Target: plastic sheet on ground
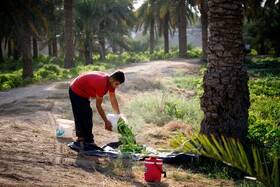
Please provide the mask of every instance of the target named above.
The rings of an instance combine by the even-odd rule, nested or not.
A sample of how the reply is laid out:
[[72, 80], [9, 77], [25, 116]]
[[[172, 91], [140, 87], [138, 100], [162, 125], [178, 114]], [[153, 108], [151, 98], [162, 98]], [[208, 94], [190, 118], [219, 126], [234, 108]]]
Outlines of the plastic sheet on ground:
[[117, 150], [117, 142], [113, 142], [105, 145], [102, 147], [104, 151], [96, 150], [82, 150], [81, 147], [75, 145], [73, 141], [67, 145], [71, 148], [71, 149], [79, 153], [90, 156], [110, 157], [111, 158], [129, 158], [136, 161], [141, 160], [143, 160], [151, 156], [157, 156], [158, 158], [163, 160], [163, 163], [176, 164], [190, 162], [192, 162], [199, 159], [199, 156], [195, 154], [180, 152], [172, 152], [164, 150], [156, 149], [150, 147], [146, 147], [146, 149], [145, 153], [138, 153], [124, 154]]

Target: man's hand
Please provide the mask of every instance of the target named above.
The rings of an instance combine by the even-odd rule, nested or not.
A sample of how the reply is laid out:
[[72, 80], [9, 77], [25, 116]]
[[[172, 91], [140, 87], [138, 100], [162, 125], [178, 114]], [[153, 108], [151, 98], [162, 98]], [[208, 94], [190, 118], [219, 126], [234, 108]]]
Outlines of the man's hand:
[[110, 121], [106, 121], [105, 124], [105, 129], [109, 131], [112, 131], [112, 125]]

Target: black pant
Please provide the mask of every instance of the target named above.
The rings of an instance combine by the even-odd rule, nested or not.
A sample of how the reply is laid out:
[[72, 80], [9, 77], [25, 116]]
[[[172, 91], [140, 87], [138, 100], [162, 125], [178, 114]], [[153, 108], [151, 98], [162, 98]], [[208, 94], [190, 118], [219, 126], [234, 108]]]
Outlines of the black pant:
[[90, 108], [90, 103], [89, 99], [84, 98], [78, 95], [70, 88], [69, 89], [69, 95], [72, 107], [72, 109], [75, 121], [76, 136], [85, 138], [84, 139], [84, 142], [89, 143], [95, 142], [94, 141], [94, 137], [92, 132], [93, 124], [92, 115], [93, 117], [91, 106]]

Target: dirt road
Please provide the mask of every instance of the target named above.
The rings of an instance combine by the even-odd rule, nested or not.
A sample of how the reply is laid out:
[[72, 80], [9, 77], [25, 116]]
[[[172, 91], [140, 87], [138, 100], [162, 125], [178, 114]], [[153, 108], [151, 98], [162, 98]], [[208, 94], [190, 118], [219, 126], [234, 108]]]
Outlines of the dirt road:
[[[13, 89], [6, 92], [0, 92], [0, 186], [154, 186], [144, 181], [143, 176], [143, 163], [129, 160], [113, 159], [102, 157], [88, 156], [80, 155], [67, 147], [67, 144], [74, 140], [71, 138], [57, 138], [55, 135], [55, 118], [73, 119], [67, 89], [71, 80], [63, 80], [65, 81], [52, 82], [39, 84], [26, 87]], [[197, 60], [175, 60], [173, 61], [159, 61], [147, 63], [135, 64], [122, 68], [126, 75], [126, 83], [120, 87], [117, 94], [121, 106], [124, 106], [127, 99], [132, 99], [140, 92], [149, 90], [153, 79], [160, 78], [165, 78], [171, 75], [175, 71], [180, 69], [190, 73], [198, 73], [201, 65]], [[95, 112], [94, 119], [94, 132], [96, 144], [101, 145], [119, 139], [116, 133], [106, 131], [102, 122]], [[211, 186], [219, 183], [203, 180], [199, 181], [195, 178], [185, 182], [176, 181], [168, 177], [161, 183], [155, 186]], [[104, 103], [105, 110], [109, 107], [109, 103]]]

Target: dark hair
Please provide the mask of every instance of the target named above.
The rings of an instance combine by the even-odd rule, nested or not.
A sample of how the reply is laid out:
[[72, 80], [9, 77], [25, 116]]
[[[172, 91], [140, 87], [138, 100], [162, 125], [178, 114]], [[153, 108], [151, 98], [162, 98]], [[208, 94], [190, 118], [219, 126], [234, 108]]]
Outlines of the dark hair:
[[125, 76], [123, 72], [119, 71], [115, 72], [109, 76], [111, 77], [109, 78], [113, 78], [115, 80], [120, 82], [121, 84], [125, 82]]

